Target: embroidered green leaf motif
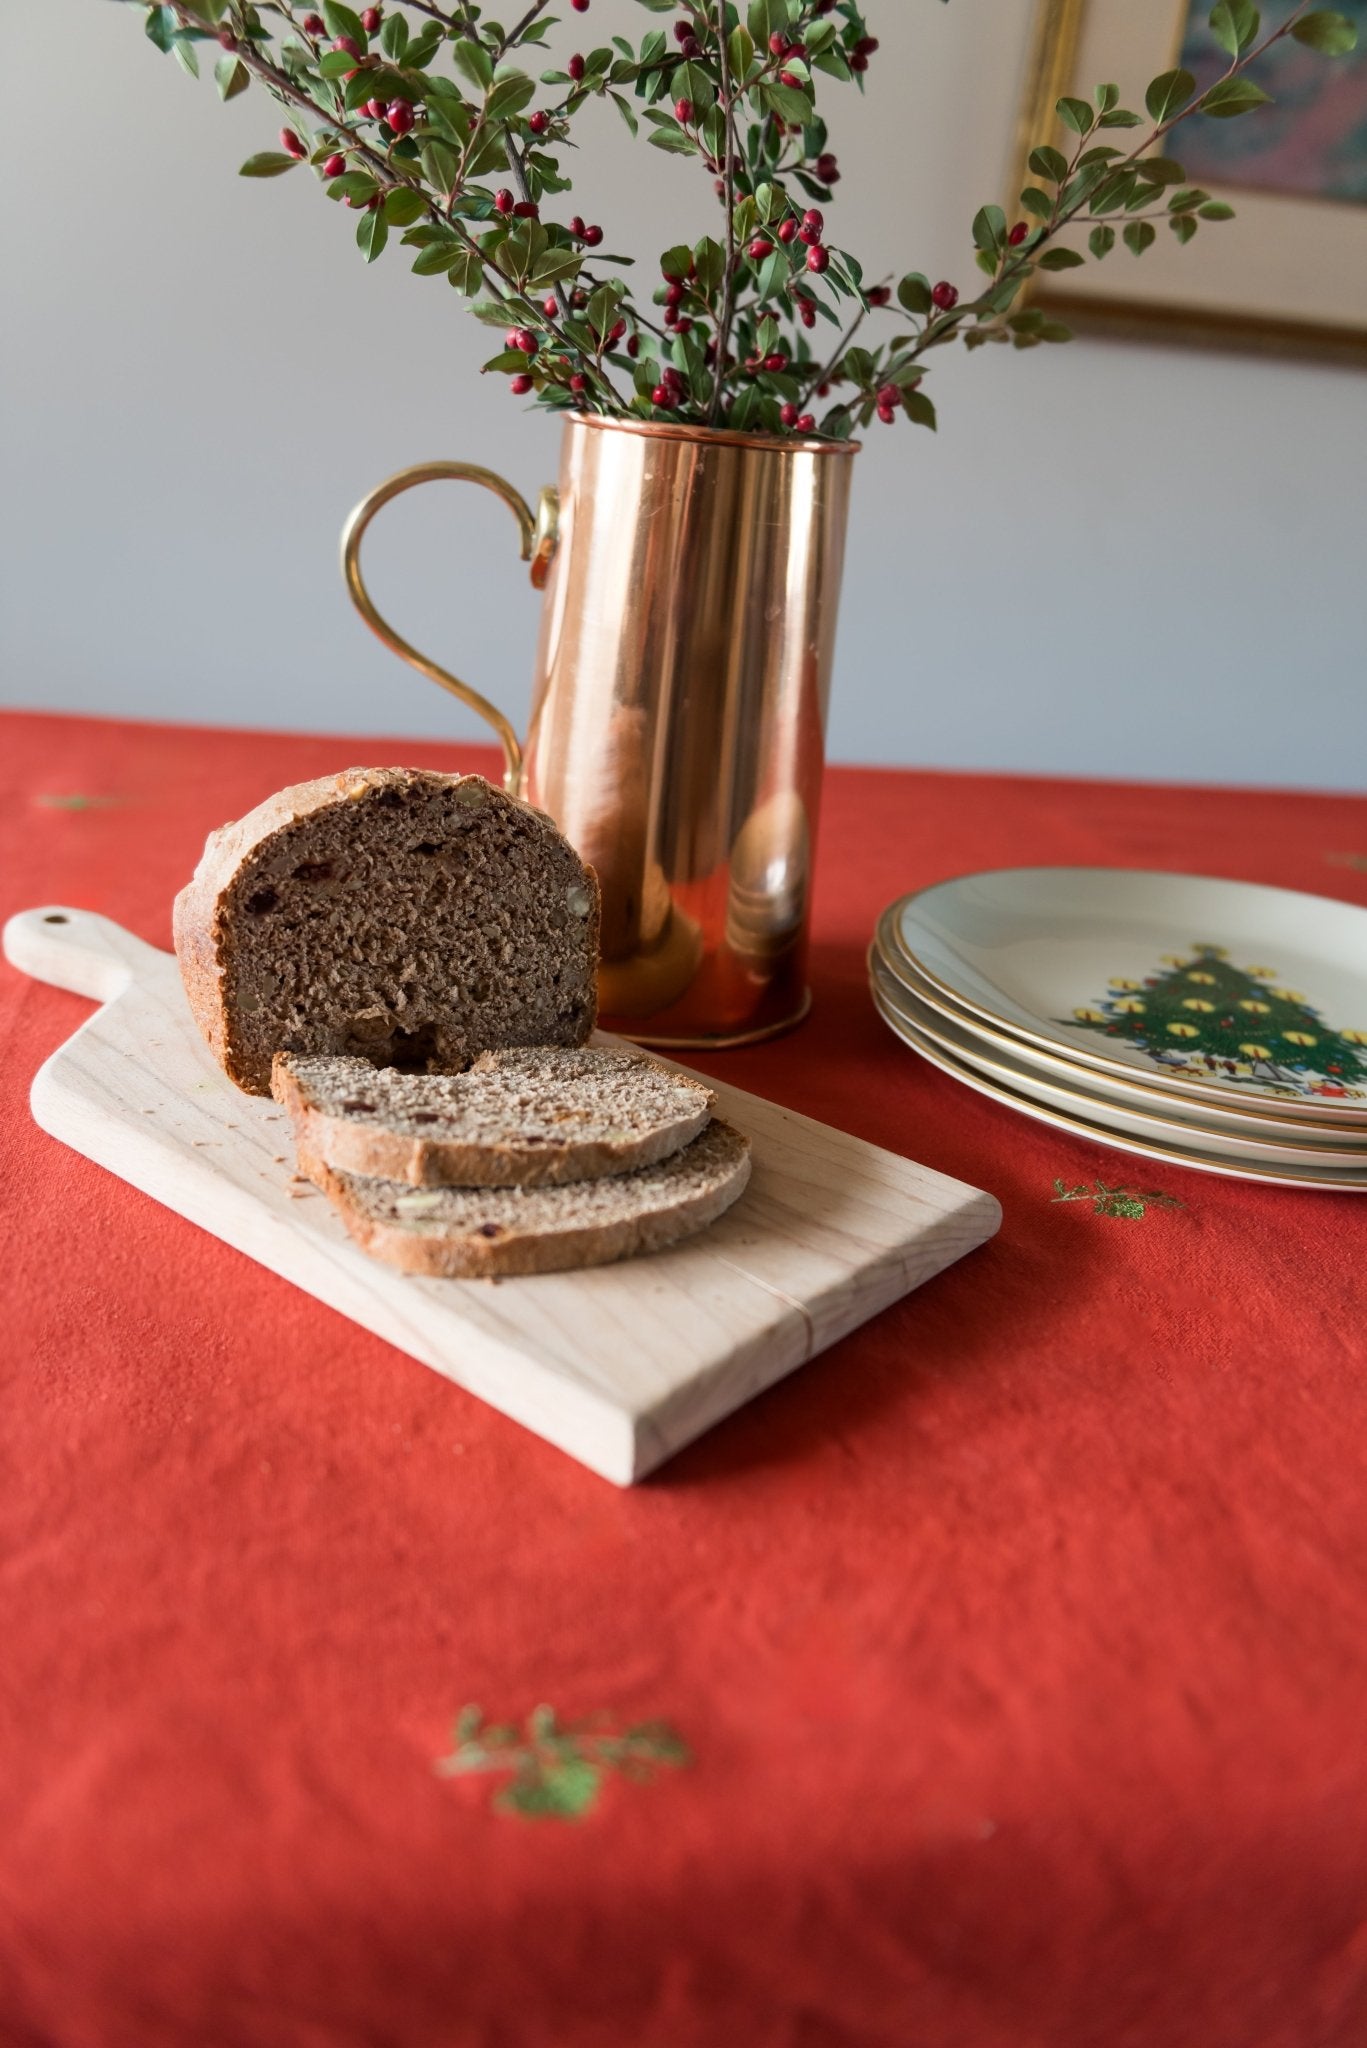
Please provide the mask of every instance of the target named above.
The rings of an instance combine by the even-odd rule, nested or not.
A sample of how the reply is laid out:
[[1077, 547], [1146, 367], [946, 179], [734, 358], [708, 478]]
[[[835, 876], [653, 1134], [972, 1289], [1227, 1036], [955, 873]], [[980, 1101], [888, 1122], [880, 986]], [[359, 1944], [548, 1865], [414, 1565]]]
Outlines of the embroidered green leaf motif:
[[1068, 1187], [1061, 1178], [1055, 1178], [1053, 1202], [1090, 1201], [1095, 1214], [1126, 1220], [1143, 1219], [1149, 1206], [1182, 1208], [1186, 1205], [1179, 1199], [1155, 1190], [1138, 1191], [1130, 1189], [1109, 1187], [1100, 1181]]
[[77, 794], [39, 794], [34, 801], [42, 807], [74, 811], [116, 804], [120, 799], [112, 796], [92, 796]]
[[494, 1796], [494, 1809], [528, 1818], [578, 1819], [593, 1810], [605, 1775], [612, 1770], [637, 1781], [647, 1781], [658, 1767], [683, 1767], [692, 1761], [686, 1745], [667, 1724], [651, 1721], [616, 1734], [597, 1717], [588, 1722], [560, 1725], [554, 1709], [544, 1704], [533, 1709], [521, 1730], [510, 1724], [486, 1724], [478, 1706], [466, 1705], [454, 1724], [452, 1753], [435, 1761], [438, 1774], [450, 1777], [480, 1771], [512, 1773], [510, 1781]]

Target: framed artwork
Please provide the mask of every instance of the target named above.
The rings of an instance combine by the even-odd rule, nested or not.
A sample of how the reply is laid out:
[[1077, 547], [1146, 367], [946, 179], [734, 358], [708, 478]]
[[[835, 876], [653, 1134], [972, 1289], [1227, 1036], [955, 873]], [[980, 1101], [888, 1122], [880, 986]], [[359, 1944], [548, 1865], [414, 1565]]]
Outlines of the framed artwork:
[[[1192, 117], [1162, 145], [1185, 167], [1188, 180], [1235, 206], [1234, 221], [1202, 226], [1199, 239], [1187, 249], [1165, 234], [1137, 261], [1121, 243], [1102, 261], [1036, 281], [1032, 301], [1081, 330], [1239, 347], [1266, 352], [1313, 354], [1367, 365], [1367, 0], [1334, 0], [1359, 26], [1358, 50], [1329, 64], [1287, 37], [1273, 47], [1252, 73], [1276, 104], [1234, 121]], [[1208, 28], [1209, 0], [1039, 0], [1013, 171], [1013, 192], [1029, 181], [1024, 162], [1034, 144], [1070, 140], [1056, 119], [1054, 104], [1065, 93], [1089, 99], [1098, 82], [1115, 80], [1123, 104], [1141, 109], [1149, 79], [1180, 64], [1205, 88], [1228, 62]], [[1265, 30], [1289, 13], [1289, 0], [1266, 0]]]

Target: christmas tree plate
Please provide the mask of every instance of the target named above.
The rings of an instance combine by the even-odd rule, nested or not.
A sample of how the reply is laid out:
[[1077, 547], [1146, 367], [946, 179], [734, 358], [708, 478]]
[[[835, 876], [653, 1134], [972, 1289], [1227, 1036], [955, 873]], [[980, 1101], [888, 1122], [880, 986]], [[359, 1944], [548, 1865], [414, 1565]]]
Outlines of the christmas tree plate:
[[1032, 868], [967, 875], [906, 897], [893, 907], [890, 920], [895, 949], [939, 992], [975, 1017], [1025, 1042], [1093, 1067], [1223, 1102], [1261, 1103], [1319, 1119], [1361, 1122], [1367, 1113], [1367, 910], [1296, 892], [1211, 878], [1092, 868]]
[[869, 963], [885, 997], [957, 1056], [973, 1064], [985, 1053], [1020, 1067], [1022, 1086], [1031, 1075], [1146, 1115], [1179, 1116], [1192, 1130], [1315, 1149], [1348, 1147], [1353, 1157], [1367, 1162], [1367, 1113], [1355, 1120], [1347, 1113], [1335, 1120], [1300, 1114], [1297, 1106], [1196, 1096], [1190, 1085], [1118, 1073], [1055, 1053], [987, 1024], [943, 995], [898, 953], [889, 926], [890, 913], [884, 913], [876, 930]]
[[1367, 1194], [1367, 1167], [1356, 1171], [1346, 1168], [1299, 1169], [1288, 1165], [1266, 1165], [1229, 1159], [1194, 1141], [1164, 1144], [1111, 1128], [1103, 1123], [1021, 1093], [960, 1060], [888, 1005], [875, 986], [873, 994], [874, 1007], [896, 1036], [932, 1064], [979, 1093], [1026, 1116], [1079, 1137], [1126, 1152], [1207, 1173], [1284, 1185]]
[[1004, 1049], [1005, 1041], [992, 1044], [955, 1031], [935, 1011], [904, 991], [871, 952], [869, 965], [871, 984], [886, 1020], [904, 1024], [958, 1062], [1030, 1099], [1106, 1126], [1109, 1131], [1145, 1139], [1157, 1147], [1194, 1145], [1234, 1165], [1336, 1172], [1345, 1168], [1367, 1179], [1367, 1132], [1357, 1148], [1324, 1142], [1288, 1143], [1270, 1128], [1264, 1137], [1228, 1132], [1201, 1121], [1191, 1101], [1150, 1097], [1145, 1108], [1114, 1099], [1105, 1076], [1085, 1076], [1102, 1084], [1090, 1088], [1082, 1078], [1054, 1080]]

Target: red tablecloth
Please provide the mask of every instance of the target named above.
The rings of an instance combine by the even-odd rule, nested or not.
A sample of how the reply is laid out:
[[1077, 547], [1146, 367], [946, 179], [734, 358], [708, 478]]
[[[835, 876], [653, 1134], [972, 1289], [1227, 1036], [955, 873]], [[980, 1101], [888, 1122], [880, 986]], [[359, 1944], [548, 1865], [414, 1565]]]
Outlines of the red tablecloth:
[[[871, 1011], [862, 956], [877, 911], [896, 893], [972, 867], [1054, 861], [1194, 868], [1367, 901], [1367, 805], [1347, 799], [838, 769], [823, 818], [811, 1023], [785, 1041], [707, 1062], [720, 1074], [997, 1192], [1006, 1207], [1001, 1237], [727, 1422], [640, 1489], [625, 1494], [36, 1131], [25, 1106], [33, 1069], [88, 1013], [82, 1001], [2, 971], [6, 1245], [0, 1663], [0, 2039], [29, 2048], [720, 2048], [1122, 2048], [1359, 2048], [1367, 2032], [1367, 1209], [1352, 1197], [1206, 1178], [1067, 1139], [967, 1092], [902, 1049]], [[5, 721], [3, 909], [56, 900], [100, 909], [165, 945], [171, 900], [210, 828], [281, 784], [364, 760], [488, 765], [438, 746], [239, 734], [35, 717]], [[611, 1772], [580, 1819], [532, 1819], [494, 1804], [502, 1779], [437, 1775], [460, 1707], [519, 1722], [541, 1701], [570, 1721], [669, 1722], [693, 1758], [642, 1783]], [[1122, 1217], [1054, 1199], [1055, 1177], [1178, 1197]]]

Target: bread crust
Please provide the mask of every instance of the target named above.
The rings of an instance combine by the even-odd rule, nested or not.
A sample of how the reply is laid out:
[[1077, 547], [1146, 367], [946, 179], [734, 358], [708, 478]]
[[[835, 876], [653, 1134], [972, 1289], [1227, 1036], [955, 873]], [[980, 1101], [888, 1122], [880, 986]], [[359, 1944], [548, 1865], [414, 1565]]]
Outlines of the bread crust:
[[[697, 1187], [686, 1187], [674, 1202], [607, 1222], [589, 1223], [547, 1231], [504, 1229], [492, 1240], [473, 1230], [441, 1235], [369, 1214], [360, 1206], [355, 1177], [340, 1173], [301, 1150], [300, 1167], [327, 1195], [354, 1241], [370, 1254], [407, 1273], [441, 1278], [494, 1279], [593, 1267], [674, 1245], [706, 1228], [737, 1201], [748, 1183], [751, 1167], [749, 1140], [732, 1126], [716, 1119], [694, 1146], [712, 1141], [723, 1154], [717, 1173]], [[569, 1203], [576, 1193], [573, 1186], [554, 1191]], [[690, 1146], [672, 1163], [683, 1171]]]
[[[274, 793], [242, 817], [211, 831], [193, 877], [176, 896], [173, 908], [173, 939], [187, 998], [200, 1030], [225, 1073], [244, 1093], [270, 1094], [270, 1077], [245, 1057], [235, 1038], [225, 988], [232, 938], [224, 901], [245, 861], [264, 852], [271, 840], [319, 811], [387, 789], [405, 790], [417, 786], [452, 788], [485, 778], [425, 770], [361, 767], [293, 785]], [[557, 832], [553, 820], [536, 808], [487, 785], [494, 800], [517, 806]], [[586, 868], [593, 892], [590, 927], [596, 951], [601, 901], [593, 869]]]
[[[551, 1187], [619, 1175], [664, 1161], [686, 1147], [708, 1125], [716, 1098], [707, 1088], [678, 1076], [680, 1096], [689, 1102], [689, 1109], [645, 1132], [613, 1139], [570, 1139], [556, 1146], [420, 1137], [337, 1113], [313, 1100], [296, 1070], [296, 1055], [278, 1052], [273, 1060], [271, 1093], [290, 1116], [299, 1153], [345, 1174], [405, 1183], [412, 1186]], [[478, 1073], [485, 1060], [497, 1061], [496, 1052], [476, 1061], [471, 1073]], [[641, 1054], [641, 1064], [659, 1065]]]

